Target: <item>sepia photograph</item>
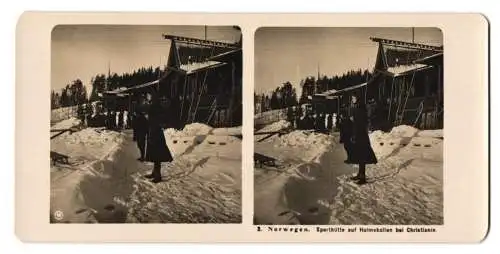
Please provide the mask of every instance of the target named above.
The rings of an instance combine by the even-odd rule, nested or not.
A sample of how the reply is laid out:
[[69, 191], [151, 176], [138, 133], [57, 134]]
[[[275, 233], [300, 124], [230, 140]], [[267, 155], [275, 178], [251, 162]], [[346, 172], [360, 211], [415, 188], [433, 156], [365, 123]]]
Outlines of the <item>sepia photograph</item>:
[[440, 29], [424, 27], [347, 27], [337, 28], [315, 27], [260, 27], [255, 34], [254, 149], [254, 225], [302, 224], [307, 225], [443, 225], [443, 122], [444, 117], [443, 90], [443, 36]]
[[241, 165], [242, 149], [242, 33], [238, 26], [71, 25], [58, 25], [52, 30], [51, 55], [50, 178], [50, 223], [242, 223]]

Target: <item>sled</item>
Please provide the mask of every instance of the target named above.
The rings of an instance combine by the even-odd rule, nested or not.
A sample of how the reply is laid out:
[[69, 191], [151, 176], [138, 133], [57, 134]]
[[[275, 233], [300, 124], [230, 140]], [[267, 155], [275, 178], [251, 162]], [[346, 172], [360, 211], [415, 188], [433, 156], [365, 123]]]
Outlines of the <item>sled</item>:
[[53, 165], [55, 166], [57, 162], [64, 164], [69, 164], [69, 156], [65, 155], [55, 152], [51, 151], [50, 154], [50, 156], [52, 164]]
[[262, 154], [256, 153], [254, 153], [254, 163], [259, 166], [257, 167], [261, 167], [264, 165], [269, 165], [274, 167], [278, 166], [276, 164], [276, 159]]
[[75, 132], [80, 131], [82, 127], [81, 125], [76, 125], [74, 126], [69, 128], [63, 129], [51, 129], [50, 132], [58, 132], [58, 133], [50, 137], [50, 139], [53, 139], [67, 132], [71, 132], [69, 133], [71, 134]]
[[256, 135], [267, 135], [256, 142], [260, 142], [265, 140], [275, 135], [281, 136], [287, 134], [291, 132], [291, 129], [283, 129], [278, 131], [262, 132], [258, 132], [253, 134]]

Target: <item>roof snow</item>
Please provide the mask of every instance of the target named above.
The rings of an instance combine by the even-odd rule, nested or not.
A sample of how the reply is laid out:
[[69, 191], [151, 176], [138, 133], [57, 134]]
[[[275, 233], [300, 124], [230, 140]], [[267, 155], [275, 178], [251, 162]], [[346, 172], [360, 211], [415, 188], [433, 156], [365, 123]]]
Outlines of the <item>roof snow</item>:
[[204, 68], [213, 67], [213, 66], [221, 64], [221, 62], [213, 61], [206, 61], [202, 62], [197, 62], [186, 64], [182, 64], [179, 68], [185, 71], [189, 74], [190, 73], [192, 73]]
[[387, 71], [395, 75], [396, 76], [401, 75], [408, 72], [413, 71], [417, 71], [425, 67], [429, 67], [427, 65], [423, 64], [413, 64], [409, 65], [400, 65], [388, 68]]

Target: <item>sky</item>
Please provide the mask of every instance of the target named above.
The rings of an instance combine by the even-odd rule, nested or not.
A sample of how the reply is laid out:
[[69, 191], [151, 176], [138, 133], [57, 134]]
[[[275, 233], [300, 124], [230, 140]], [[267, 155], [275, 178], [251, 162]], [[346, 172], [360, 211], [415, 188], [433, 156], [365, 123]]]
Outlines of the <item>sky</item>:
[[[300, 80], [308, 76], [317, 76], [319, 71], [321, 75], [331, 76], [340, 75], [350, 70], [365, 69], [372, 70], [376, 59], [378, 44], [371, 41], [369, 37], [377, 37], [412, 42], [412, 28], [406, 28], [296, 28], [291, 27], [287, 28], [261, 28], [256, 31], [255, 38], [255, 93], [267, 93], [287, 81], [291, 82], [300, 94]], [[415, 43], [420, 43], [437, 46], [442, 46], [442, 32], [436, 28], [414, 28]]]
[[[90, 93], [91, 89], [90, 81], [94, 75], [108, 73], [108, 66], [112, 73], [118, 73], [131, 72], [142, 67], [156, 67], [166, 64], [170, 47], [170, 41], [162, 39], [162, 34], [166, 34], [205, 39], [205, 27], [201, 26], [124, 26], [96, 25], [67, 25], [55, 27], [52, 33], [51, 56], [51, 88], [57, 91], [79, 77]], [[209, 27], [207, 29], [207, 39], [235, 43], [240, 37], [240, 32], [232, 27]]]

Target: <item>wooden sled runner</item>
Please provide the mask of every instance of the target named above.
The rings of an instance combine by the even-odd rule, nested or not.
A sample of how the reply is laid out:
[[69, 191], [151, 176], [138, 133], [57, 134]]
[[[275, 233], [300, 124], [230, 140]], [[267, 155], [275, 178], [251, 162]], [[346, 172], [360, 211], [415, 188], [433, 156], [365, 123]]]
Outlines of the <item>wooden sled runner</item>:
[[55, 152], [51, 151], [50, 153], [50, 157], [51, 159], [52, 165], [56, 165], [57, 162], [65, 164], [69, 164], [69, 156], [65, 155]]
[[276, 135], [280, 136], [285, 135], [291, 132], [293, 130], [289, 128], [286, 129], [283, 129], [278, 131], [260, 132], [255, 132], [254, 135], [265, 135], [265, 136], [257, 141], [257, 142], [261, 142], [275, 135]]
[[277, 166], [276, 163], [276, 159], [262, 154], [256, 153], [254, 153], [254, 162], [256, 166], [261, 167], [264, 165], [267, 165], [275, 167]]
[[[50, 151], [50, 156], [52, 165], [56, 165], [57, 162], [64, 164], [69, 164], [69, 156], [52, 151]], [[71, 134], [78, 131], [82, 129], [84, 127], [81, 125], [76, 125], [72, 127], [64, 129], [51, 129], [50, 132], [56, 132], [57, 134], [51, 136], [50, 139], [53, 139], [67, 132]]]

